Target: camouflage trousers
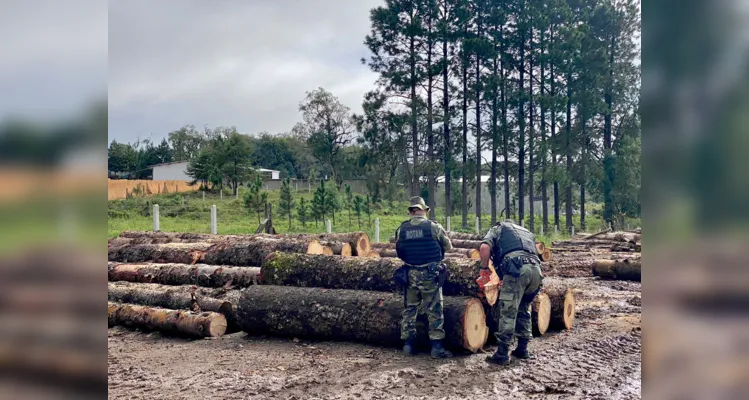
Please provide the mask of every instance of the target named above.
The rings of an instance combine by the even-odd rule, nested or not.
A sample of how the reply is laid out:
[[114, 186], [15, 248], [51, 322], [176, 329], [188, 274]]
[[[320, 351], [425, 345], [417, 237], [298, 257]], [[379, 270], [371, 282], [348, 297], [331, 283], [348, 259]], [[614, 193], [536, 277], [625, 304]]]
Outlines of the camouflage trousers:
[[497, 307], [498, 329], [495, 335], [498, 342], [509, 347], [512, 343], [514, 337], [532, 339], [531, 304], [533, 300], [532, 296], [540, 287], [542, 280], [540, 266], [535, 264], [522, 264], [518, 278], [507, 274], [504, 277], [498, 301], [494, 307]]
[[443, 299], [442, 290], [438, 282], [438, 273], [429, 271], [428, 267], [410, 267], [408, 274], [409, 281], [406, 291], [406, 304], [402, 315], [401, 328], [401, 339], [405, 340], [411, 337], [416, 337], [416, 324], [419, 313], [426, 313], [429, 325], [429, 338], [432, 340], [440, 340], [445, 339], [443, 307]]

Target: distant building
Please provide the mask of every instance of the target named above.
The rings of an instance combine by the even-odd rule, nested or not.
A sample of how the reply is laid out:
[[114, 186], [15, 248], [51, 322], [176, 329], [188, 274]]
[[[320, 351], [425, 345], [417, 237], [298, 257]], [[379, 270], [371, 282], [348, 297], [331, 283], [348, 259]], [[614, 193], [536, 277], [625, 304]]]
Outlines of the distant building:
[[[173, 162], [153, 165], [153, 180], [168, 180], [191, 181], [193, 180], [186, 172], [188, 161], [180, 161], [178, 162]], [[280, 180], [280, 171], [261, 168], [256, 168], [256, 171], [260, 172], [265, 179], [274, 180]]]

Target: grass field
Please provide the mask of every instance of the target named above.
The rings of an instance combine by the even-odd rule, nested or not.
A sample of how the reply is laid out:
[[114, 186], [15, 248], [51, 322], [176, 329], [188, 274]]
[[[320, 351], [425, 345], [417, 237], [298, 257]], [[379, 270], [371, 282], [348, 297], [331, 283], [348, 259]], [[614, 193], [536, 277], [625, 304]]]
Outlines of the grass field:
[[[218, 194], [205, 194], [205, 201], [201, 192], [194, 193], [177, 193], [108, 201], [108, 238], [118, 236], [123, 230], [151, 230], [153, 226], [151, 211], [153, 204], [158, 204], [160, 212], [160, 229], [165, 232], [187, 232], [210, 233], [210, 208], [213, 203], [217, 206], [217, 229], [219, 234], [243, 234], [254, 233], [258, 225], [258, 216], [254, 213], [250, 213], [244, 206], [241, 191], [238, 199], [233, 196], [224, 196], [223, 201]], [[407, 218], [407, 202], [383, 202], [373, 211], [370, 222], [366, 214], [362, 214], [359, 222], [356, 215], [345, 210], [336, 213], [332, 230], [335, 232], [366, 231], [374, 241], [374, 218], [380, 218], [380, 241], [388, 241], [402, 221]], [[279, 191], [269, 191], [269, 201], [274, 205], [273, 210], [274, 226], [279, 233], [325, 233], [325, 226], [323, 222], [308, 221], [304, 226], [294, 217], [290, 227], [288, 219], [281, 216], [278, 211]], [[461, 215], [456, 215], [451, 218], [452, 231], [475, 232], [475, 215], [469, 215], [469, 229], [461, 229]], [[562, 239], [569, 236], [564, 234], [546, 234], [538, 237], [549, 245], [552, 241]], [[596, 231], [603, 227], [602, 222], [588, 215], [588, 231]], [[483, 215], [481, 223], [483, 233], [490, 227], [490, 215]], [[305, 191], [295, 193], [296, 202], [301, 197], [311, 200], [312, 194]], [[446, 225], [444, 213], [441, 208], [436, 210], [437, 219], [441, 224]], [[541, 219], [536, 218], [536, 230], [540, 229]], [[579, 216], [574, 216], [575, 225], [579, 227]], [[332, 216], [326, 216], [333, 221]]]

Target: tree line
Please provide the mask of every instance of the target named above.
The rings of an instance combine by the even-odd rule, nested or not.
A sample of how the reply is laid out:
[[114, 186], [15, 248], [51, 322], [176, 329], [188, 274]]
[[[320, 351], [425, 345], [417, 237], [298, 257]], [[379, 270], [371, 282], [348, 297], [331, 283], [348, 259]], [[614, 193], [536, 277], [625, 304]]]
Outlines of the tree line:
[[[278, 169], [287, 177], [317, 179], [326, 175], [340, 189], [344, 179], [366, 179], [372, 202], [421, 194], [431, 207], [431, 218], [435, 217], [437, 183], [442, 180], [446, 216], [460, 212], [463, 228], [468, 227], [468, 209], [475, 204], [477, 217], [481, 212], [482, 176], [488, 175], [492, 224], [504, 214], [526, 222], [526, 226], [536, 230], [535, 204], [522, 199], [538, 199], [541, 203], [541, 223], [546, 232], [554, 225], [570, 229], [574, 212], [580, 215], [580, 228], [585, 229], [586, 206], [592, 201], [603, 203], [602, 220], [621, 226], [625, 217], [640, 216], [640, 178], [639, 47], [640, 13], [635, 0], [389, 0], [370, 12], [371, 29], [364, 42], [370, 54], [361, 61], [379, 75], [375, 89], [363, 95], [362, 112], [356, 115], [323, 87], [309, 92], [299, 105], [301, 120], [286, 134], [241, 135], [232, 127], [199, 132], [190, 126], [171, 133], [160, 145], [134, 146], [123, 170], [138, 171], [152, 159], [164, 160], [167, 146], [173, 160], [191, 160], [189, 172], [197, 180], [213, 186], [235, 186], [247, 180], [252, 166]], [[121, 144], [110, 144], [110, 170], [114, 153], [123, 153]], [[500, 191], [504, 198], [505, 210], [497, 207]], [[332, 215], [333, 207], [322, 212]]]

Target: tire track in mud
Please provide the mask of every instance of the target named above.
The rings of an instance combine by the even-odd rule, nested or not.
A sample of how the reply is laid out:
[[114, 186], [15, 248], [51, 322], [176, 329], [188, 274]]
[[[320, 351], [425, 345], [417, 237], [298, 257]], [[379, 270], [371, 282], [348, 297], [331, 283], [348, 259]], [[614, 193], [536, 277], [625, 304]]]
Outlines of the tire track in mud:
[[585, 396], [587, 398], [639, 398], [639, 386], [630, 389], [623, 387], [631, 384], [633, 374], [639, 376], [641, 357], [641, 331], [635, 331], [629, 334], [606, 337], [602, 339], [589, 339], [569, 343], [564, 346], [556, 346], [536, 351], [533, 358], [529, 360], [513, 361], [509, 368], [492, 375], [496, 375], [499, 386], [495, 385], [495, 391], [504, 392], [509, 384], [519, 384], [521, 390], [531, 395], [547, 396], [557, 394]]

